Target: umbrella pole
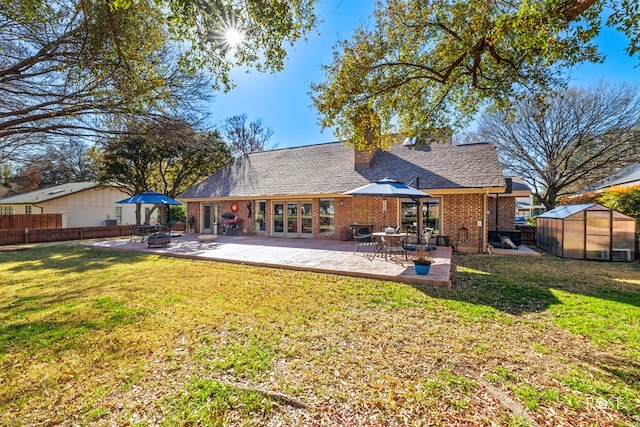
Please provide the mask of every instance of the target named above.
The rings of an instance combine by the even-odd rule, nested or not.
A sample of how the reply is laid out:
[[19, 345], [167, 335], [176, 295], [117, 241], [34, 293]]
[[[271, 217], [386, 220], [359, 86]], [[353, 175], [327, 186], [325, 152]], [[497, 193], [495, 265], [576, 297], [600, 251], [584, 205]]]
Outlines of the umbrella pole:
[[416, 232], [418, 245], [422, 244], [421, 243], [421, 239], [423, 226], [424, 222], [423, 217], [423, 204], [421, 199], [416, 199], [417, 205], [416, 209], [417, 223]]
[[383, 224], [380, 226], [384, 227], [387, 227], [386, 220], [387, 202], [386, 198], [383, 198], [382, 201], [383, 220]]

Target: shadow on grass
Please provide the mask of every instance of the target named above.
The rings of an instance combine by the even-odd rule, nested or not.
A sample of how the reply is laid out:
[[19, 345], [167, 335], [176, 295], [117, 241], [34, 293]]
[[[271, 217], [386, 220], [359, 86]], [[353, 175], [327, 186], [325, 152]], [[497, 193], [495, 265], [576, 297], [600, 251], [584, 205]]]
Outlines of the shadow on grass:
[[491, 307], [506, 313], [516, 315], [545, 311], [554, 305], [564, 303], [557, 297], [557, 291], [580, 295], [633, 306], [640, 307], [640, 263], [607, 263], [590, 261], [568, 260], [552, 257], [531, 258], [488, 256], [473, 256], [457, 255], [452, 272], [452, 290], [438, 288], [420, 287], [421, 291], [430, 296]]
[[0, 261], [18, 263], [15, 267], [7, 270], [11, 272], [35, 271], [43, 269], [79, 273], [103, 269], [115, 263], [134, 263], [148, 259], [149, 254], [95, 250], [75, 246], [71, 247], [67, 245], [49, 245], [40, 247], [37, 246], [26, 251], [1, 253]]

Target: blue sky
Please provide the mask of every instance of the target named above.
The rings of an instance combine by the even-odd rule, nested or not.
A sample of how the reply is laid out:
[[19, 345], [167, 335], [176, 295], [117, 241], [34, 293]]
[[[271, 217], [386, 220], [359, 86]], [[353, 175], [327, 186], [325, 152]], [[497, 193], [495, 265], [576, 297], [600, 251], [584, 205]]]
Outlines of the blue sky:
[[[276, 74], [248, 73], [238, 70], [231, 74], [237, 86], [226, 94], [218, 94], [212, 104], [211, 111], [214, 124], [230, 116], [246, 113], [249, 121], [261, 118], [265, 124], [275, 131], [270, 142], [281, 148], [336, 141], [330, 130], [321, 131], [317, 123], [317, 115], [309, 95], [311, 82], [320, 82], [325, 78], [320, 66], [330, 62], [332, 55], [332, 47], [337, 40], [348, 38], [359, 24], [369, 19], [374, 9], [375, 0], [321, 0], [317, 7], [318, 15], [323, 21], [318, 28], [320, 35], [310, 34], [307, 42], [301, 41], [291, 48], [283, 71]], [[603, 79], [615, 82], [626, 81], [633, 84], [640, 84], [640, 69], [634, 67], [640, 60], [629, 57], [623, 50], [627, 43], [624, 35], [606, 29], [598, 40], [601, 50], [608, 55], [604, 64], [584, 64], [571, 71], [572, 84], [587, 85]]]

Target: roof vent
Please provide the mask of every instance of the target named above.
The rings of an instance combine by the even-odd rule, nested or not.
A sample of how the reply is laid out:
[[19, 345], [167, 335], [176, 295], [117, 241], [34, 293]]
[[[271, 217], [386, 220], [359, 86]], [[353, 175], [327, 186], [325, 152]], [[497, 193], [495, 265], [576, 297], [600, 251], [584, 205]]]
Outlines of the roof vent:
[[415, 136], [413, 137], [409, 137], [405, 139], [402, 145], [405, 146], [415, 146], [416, 144], [416, 138]]

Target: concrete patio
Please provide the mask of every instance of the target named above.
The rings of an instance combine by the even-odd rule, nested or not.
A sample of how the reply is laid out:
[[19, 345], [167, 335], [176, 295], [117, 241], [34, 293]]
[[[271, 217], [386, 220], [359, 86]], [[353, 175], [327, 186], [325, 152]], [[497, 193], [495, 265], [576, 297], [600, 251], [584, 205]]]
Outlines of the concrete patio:
[[171, 244], [165, 247], [148, 247], [147, 242], [133, 241], [128, 238], [83, 242], [83, 245], [118, 250], [152, 253], [184, 258], [236, 263], [268, 267], [318, 272], [401, 282], [451, 288], [450, 277], [452, 248], [448, 246], [438, 246], [435, 252], [429, 253], [434, 260], [428, 275], [420, 276], [415, 273], [413, 263], [401, 257], [394, 257], [387, 260], [382, 256], [367, 252], [354, 253], [354, 242], [330, 240], [272, 238], [253, 236], [216, 236], [214, 241], [202, 241], [193, 233], [171, 238]]

